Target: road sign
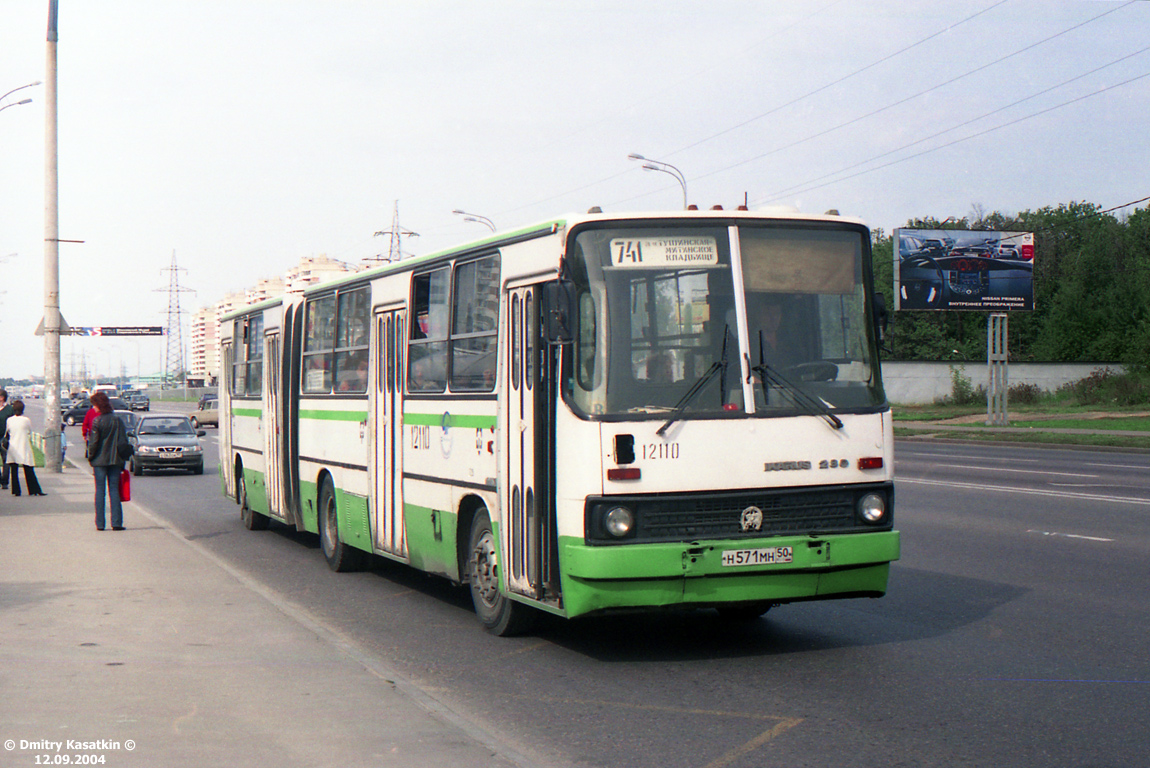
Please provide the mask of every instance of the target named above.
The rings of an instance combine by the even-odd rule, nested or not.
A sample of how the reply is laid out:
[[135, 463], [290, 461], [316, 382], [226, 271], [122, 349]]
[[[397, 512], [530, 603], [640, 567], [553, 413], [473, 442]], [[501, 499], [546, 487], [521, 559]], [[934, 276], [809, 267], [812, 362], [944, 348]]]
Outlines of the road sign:
[[96, 336], [159, 336], [164, 334], [163, 326], [143, 326], [121, 327], [98, 326], [96, 327], [82, 327], [73, 329], [73, 335]]

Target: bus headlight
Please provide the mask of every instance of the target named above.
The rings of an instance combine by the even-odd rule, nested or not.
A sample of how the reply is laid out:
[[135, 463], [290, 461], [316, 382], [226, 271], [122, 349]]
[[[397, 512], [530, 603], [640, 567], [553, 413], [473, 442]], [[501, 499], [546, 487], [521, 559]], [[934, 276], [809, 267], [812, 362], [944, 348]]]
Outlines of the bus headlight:
[[886, 512], [886, 503], [884, 498], [881, 494], [875, 493], [868, 493], [859, 500], [857, 508], [859, 514], [866, 523], [877, 524], [884, 519]]
[[634, 525], [634, 515], [632, 511], [626, 507], [621, 506], [617, 506], [609, 509], [603, 516], [603, 524], [606, 531], [616, 538], [623, 538], [632, 532]]

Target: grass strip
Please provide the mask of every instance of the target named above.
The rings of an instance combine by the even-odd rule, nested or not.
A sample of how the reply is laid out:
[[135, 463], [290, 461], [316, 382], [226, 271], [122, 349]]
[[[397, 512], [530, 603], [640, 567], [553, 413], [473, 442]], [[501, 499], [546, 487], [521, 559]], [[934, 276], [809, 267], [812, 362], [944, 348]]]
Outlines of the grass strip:
[[1036, 430], [1023, 433], [1013, 432], [993, 432], [990, 428], [933, 432], [928, 429], [894, 427], [895, 437], [928, 437], [933, 440], [974, 441], [1094, 447], [1104, 447], [1150, 451], [1150, 432], [1146, 437], [1098, 434], [1083, 435], [1048, 432]]

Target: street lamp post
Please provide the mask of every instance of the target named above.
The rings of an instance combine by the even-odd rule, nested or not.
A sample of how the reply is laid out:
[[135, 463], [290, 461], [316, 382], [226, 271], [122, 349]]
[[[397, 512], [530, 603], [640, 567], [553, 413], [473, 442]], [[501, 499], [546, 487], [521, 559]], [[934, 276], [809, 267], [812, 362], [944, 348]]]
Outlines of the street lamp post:
[[[36, 86], [41, 84], [40, 80], [15, 88], [0, 96], [0, 103], [2, 103], [7, 97], [16, 92], [27, 88]], [[12, 106], [27, 104], [32, 102], [32, 98], [26, 98], [22, 100], [0, 106], [0, 112]]]
[[20, 105], [28, 104], [32, 102], [32, 98], [27, 98], [20, 101], [14, 102], [0, 106], [0, 112], [10, 107]]
[[662, 172], [672, 176], [677, 180], [681, 187], [683, 195], [683, 210], [688, 209], [686, 180], [682, 172], [676, 167], [668, 163], [661, 161], [649, 159], [637, 153], [632, 153], [628, 155], [628, 159], [642, 161], [644, 170]]
[[480, 223], [490, 228], [492, 232], [496, 232], [496, 226], [490, 218], [475, 214], [468, 213], [458, 209], [454, 209], [452, 213], [463, 217], [465, 221]]
[[61, 412], [59, 406], [61, 320], [59, 298], [59, 226], [58, 207], [57, 86], [58, 0], [50, 0], [47, 33], [47, 81], [45, 97], [45, 239], [44, 266], [44, 375], [47, 413], [44, 428], [45, 470], [59, 473], [62, 469], [61, 444]]

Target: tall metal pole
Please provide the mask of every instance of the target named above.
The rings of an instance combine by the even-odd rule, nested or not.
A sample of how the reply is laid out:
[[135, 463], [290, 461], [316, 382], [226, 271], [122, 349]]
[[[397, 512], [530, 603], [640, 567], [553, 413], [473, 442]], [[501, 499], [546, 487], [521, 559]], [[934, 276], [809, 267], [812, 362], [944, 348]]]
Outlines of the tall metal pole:
[[1009, 389], [1008, 370], [1009, 355], [1008, 350], [1008, 313], [990, 313], [988, 320], [988, 381], [987, 398], [988, 402], [987, 425], [1007, 426], [1009, 422], [1008, 415], [1008, 393]]
[[47, 35], [47, 64], [45, 113], [46, 119], [45, 238], [44, 278], [45, 305], [44, 310], [45, 423], [44, 446], [46, 471], [61, 472], [62, 462], [60, 446], [61, 428], [61, 413], [59, 405], [61, 370], [60, 352], [59, 257], [57, 120], [57, 0], [50, 0]]

